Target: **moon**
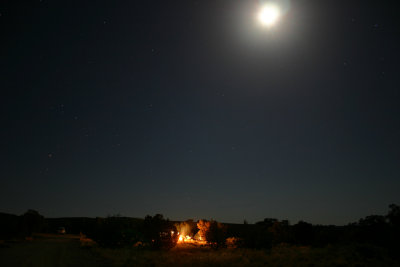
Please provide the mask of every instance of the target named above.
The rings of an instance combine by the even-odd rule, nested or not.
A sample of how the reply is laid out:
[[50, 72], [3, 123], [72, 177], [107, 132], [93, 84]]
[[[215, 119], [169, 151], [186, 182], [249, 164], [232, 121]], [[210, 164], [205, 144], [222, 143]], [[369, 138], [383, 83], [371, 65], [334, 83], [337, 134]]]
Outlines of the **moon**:
[[274, 4], [265, 4], [261, 9], [258, 15], [258, 19], [261, 24], [262, 25], [266, 27], [270, 27], [276, 24], [277, 20], [278, 21], [281, 14], [280, 7]]

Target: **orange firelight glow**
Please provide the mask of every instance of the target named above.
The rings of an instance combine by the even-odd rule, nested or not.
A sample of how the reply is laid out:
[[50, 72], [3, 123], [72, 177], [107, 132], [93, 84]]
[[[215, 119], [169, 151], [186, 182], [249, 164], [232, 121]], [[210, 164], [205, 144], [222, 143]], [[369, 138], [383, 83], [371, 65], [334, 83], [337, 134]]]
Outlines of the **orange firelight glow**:
[[181, 244], [188, 243], [196, 245], [204, 245], [208, 243], [205, 241], [195, 239], [194, 240], [191, 236], [187, 235], [186, 236], [181, 234], [180, 236], [179, 234], [178, 243]]
[[183, 236], [185, 235], [180, 235], [178, 241], [179, 242], [190, 242], [194, 241], [189, 235]]

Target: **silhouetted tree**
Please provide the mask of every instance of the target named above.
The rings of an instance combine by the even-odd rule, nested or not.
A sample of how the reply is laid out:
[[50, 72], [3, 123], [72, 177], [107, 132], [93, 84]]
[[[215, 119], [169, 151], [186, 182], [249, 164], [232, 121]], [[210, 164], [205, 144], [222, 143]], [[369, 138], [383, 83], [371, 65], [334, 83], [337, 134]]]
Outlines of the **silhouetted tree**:
[[360, 220], [359, 221], [359, 226], [366, 227], [372, 227], [377, 228], [384, 227], [386, 224], [386, 219], [384, 216], [378, 215], [370, 215]]
[[178, 232], [174, 224], [167, 219], [164, 219], [163, 215], [157, 213], [154, 217], [147, 215], [143, 223], [144, 242], [148, 244], [153, 248], [158, 249], [168, 249], [173, 248], [176, 244], [178, 240], [179, 236], [177, 233]]
[[24, 236], [31, 236], [33, 232], [41, 232], [44, 226], [44, 217], [40, 215], [38, 211], [30, 209], [22, 215], [20, 229]]
[[324, 247], [328, 245], [331, 245], [336, 244], [340, 242], [345, 243], [349, 243], [348, 240], [343, 240], [345, 237], [345, 232], [342, 230], [345, 228], [331, 225], [330, 226], [316, 225], [318, 226], [313, 226], [314, 238], [314, 245], [320, 247]]
[[372, 243], [378, 245], [385, 245], [388, 235], [389, 225], [387, 224], [385, 216], [377, 215], [371, 215], [359, 220], [358, 225], [359, 228], [358, 231], [357, 241], [362, 242]]
[[314, 233], [312, 224], [303, 221], [299, 221], [298, 223], [293, 226], [293, 233], [294, 241], [296, 244], [305, 245], [311, 245], [314, 241]]
[[285, 220], [281, 221], [276, 221], [271, 225], [273, 226], [268, 227], [268, 231], [271, 235], [272, 241], [273, 244], [288, 243], [290, 240], [290, 234], [289, 221]]
[[386, 239], [388, 239], [388, 243], [389, 251], [393, 258], [400, 260], [400, 242], [399, 244], [400, 236], [400, 206], [396, 205], [397, 204], [392, 204], [390, 205], [389, 206], [389, 210], [390, 209], [386, 217], [388, 221], [388, 223], [390, 230], [390, 236]]
[[[259, 248], [271, 248], [274, 241], [274, 234], [272, 229], [273, 225], [279, 221], [273, 218], [266, 218], [262, 221], [258, 222], [253, 225], [245, 225], [244, 232], [241, 237], [242, 239], [242, 243], [244, 247], [261, 249]], [[274, 230], [278, 230], [277, 228]], [[279, 232], [275, 232], [276, 234]]]
[[139, 232], [138, 226], [133, 223], [130, 218], [126, 218], [118, 216], [111, 216], [106, 218], [97, 218], [94, 225], [94, 229], [86, 232], [87, 236], [97, 242], [100, 246], [105, 247], [115, 248], [130, 245], [136, 242], [139, 238]]
[[390, 204], [392, 205], [389, 205], [389, 209], [390, 209], [386, 217], [388, 220], [391, 226], [399, 228], [400, 226], [400, 206], [394, 204]]
[[213, 247], [218, 248], [223, 247], [225, 246], [226, 234], [226, 228], [223, 224], [218, 222], [214, 220], [211, 220], [210, 222], [208, 231], [206, 233], [206, 239]]
[[212, 246], [216, 248], [222, 247], [225, 246], [226, 235], [227, 231], [226, 226], [214, 220], [209, 221], [207, 220], [199, 220], [197, 224], [197, 228], [199, 229], [198, 234], [201, 240], [205, 240], [206, 241]]
[[274, 223], [278, 222], [278, 220], [274, 218], [265, 218], [263, 221], [259, 222], [256, 223], [256, 225], [262, 226], [266, 228], [267, 229], [272, 226], [274, 225]]

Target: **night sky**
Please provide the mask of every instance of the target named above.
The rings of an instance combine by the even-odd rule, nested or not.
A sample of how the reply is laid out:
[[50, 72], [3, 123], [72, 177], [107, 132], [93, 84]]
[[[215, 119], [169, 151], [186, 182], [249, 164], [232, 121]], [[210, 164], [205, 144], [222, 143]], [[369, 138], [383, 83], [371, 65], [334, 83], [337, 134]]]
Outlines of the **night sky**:
[[47, 217], [119, 215], [137, 217], [159, 213], [173, 220], [211, 218], [224, 222], [255, 222], [267, 217], [325, 224], [346, 224], [371, 214], [385, 214], [390, 203], [400, 203], [400, 51], [399, 12], [392, 1], [360, 1], [306, 0], [278, 1], [286, 10], [275, 26], [265, 28], [256, 21], [262, 2], [257, 0], [149, 1], [7, 1], [0, 3], [0, 86], [1, 90], [0, 173], [0, 211], [22, 215], [29, 207]]

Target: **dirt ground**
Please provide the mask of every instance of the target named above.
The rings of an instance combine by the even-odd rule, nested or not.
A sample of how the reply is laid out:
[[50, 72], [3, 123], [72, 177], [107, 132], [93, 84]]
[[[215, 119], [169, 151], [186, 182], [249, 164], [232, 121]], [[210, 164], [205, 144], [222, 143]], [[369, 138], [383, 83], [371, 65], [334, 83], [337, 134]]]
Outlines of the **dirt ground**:
[[56, 235], [42, 234], [40, 235], [35, 235], [32, 240], [8, 243], [3, 243], [0, 247], [0, 266], [5, 267], [24, 266], [37, 267], [35, 266], [48, 267], [81, 266], [89, 267], [94, 266], [110, 266], [107, 263], [93, 255], [90, 250], [80, 247], [79, 236], [73, 235]]

